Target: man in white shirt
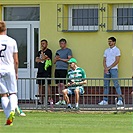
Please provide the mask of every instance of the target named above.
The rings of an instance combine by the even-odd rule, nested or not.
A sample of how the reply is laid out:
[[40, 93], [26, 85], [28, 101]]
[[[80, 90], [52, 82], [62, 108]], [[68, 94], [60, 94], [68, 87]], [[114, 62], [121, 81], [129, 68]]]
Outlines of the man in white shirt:
[[5, 22], [1, 21], [0, 22], [0, 89], [1, 99], [2, 107], [7, 118], [6, 125], [11, 125], [13, 124], [13, 120], [15, 113], [15, 109], [17, 106], [18, 99], [16, 94], [17, 92], [17, 87], [16, 80], [18, 77], [18, 53], [17, 44], [15, 40], [6, 35], [6, 26]]
[[[106, 49], [104, 53], [103, 65], [104, 67], [104, 78], [113, 78], [117, 78], [115, 79], [113, 79], [114, 86], [118, 95], [119, 95], [123, 94], [121, 93], [121, 89], [119, 83], [117, 79], [118, 78], [118, 64], [120, 60], [120, 52], [119, 47], [118, 49], [115, 45], [116, 43], [116, 39], [113, 37], [112, 37], [108, 38], [108, 40], [109, 48]], [[109, 94], [110, 80], [106, 80], [106, 79], [104, 81], [104, 94], [107, 95]], [[104, 97], [102, 101], [98, 104], [101, 105], [108, 105], [108, 97]], [[123, 105], [122, 99], [123, 98], [119, 96], [118, 99], [117, 105]]]

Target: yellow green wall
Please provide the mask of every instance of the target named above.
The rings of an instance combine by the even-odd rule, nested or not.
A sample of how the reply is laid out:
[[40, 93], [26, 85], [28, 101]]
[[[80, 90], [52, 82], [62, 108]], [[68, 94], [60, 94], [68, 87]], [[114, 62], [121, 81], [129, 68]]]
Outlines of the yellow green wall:
[[[103, 59], [103, 54], [104, 50], [108, 47], [108, 45], [107, 41], [108, 37], [113, 36], [117, 38], [117, 43], [116, 45], [120, 48], [121, 52], [121, 59], [119, 65], [119, 77], [131, 77], [133, 73], [132, 67], [133, 67], [132, 63], [133, 51], [133, 33], [131, 32], [105, 32], [107, 31], [101, 29], [97, 32], [72, 32], [74, 33], [68, 32], [58, 32], [57, 29], [57, 4], [94, 4], [94, 3], [102, 5], [102, 3], [133, 3], [133, 1], [131, 0], [130, 1], [126, 0], [111, 0], [111, 2], [110, 2], [106, 0], [0, 0], [0, 5], [25, 5], [29, 4], [30, 5], [34, 4], [36, 5], [40, 5], [40, 39], [46, 38], [49, 42], [49, 48], [53, 51], [53, 55], [54, 55], [56, 50], [60, 48], [59, 47], [58, 40], [61, 38], [66, 38], [68, 42], [68, 47], [72, 49], [73, 53], [73, 55], [78, 61], [78, 65], [84, 68], [87, 74], [87, 77], [103, 77], [103, 67], [102, 63]], [[2, 18], [1, 16], [2, 14], [0, 9], [0, 11], [0, 18]], [[102, 14], [100, 12], [100, 23], [101, 21], [101, 16]]]

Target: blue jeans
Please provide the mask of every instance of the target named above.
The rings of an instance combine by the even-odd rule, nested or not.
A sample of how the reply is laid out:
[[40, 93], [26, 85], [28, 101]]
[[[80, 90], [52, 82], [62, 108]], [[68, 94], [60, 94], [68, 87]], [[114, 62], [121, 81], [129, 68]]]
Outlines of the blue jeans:
[[[118, 78], [118, 69], [110, 69], [108, 74], [105, 74], [104, 72], [104, 78]], [[119, 95], [123, 94], [121, 93], [121, 89], [119, 83], [117, 79], [113, 79], [113, 83], [115, 88], [118, 95]], [[110, 80], [104, 80], [104, 94], [109, 94]], [[108, 101], [108, 97], [105, 97], [102, 99]], [[122, 97], [118, 97], [118, 100], [122, 100]]]

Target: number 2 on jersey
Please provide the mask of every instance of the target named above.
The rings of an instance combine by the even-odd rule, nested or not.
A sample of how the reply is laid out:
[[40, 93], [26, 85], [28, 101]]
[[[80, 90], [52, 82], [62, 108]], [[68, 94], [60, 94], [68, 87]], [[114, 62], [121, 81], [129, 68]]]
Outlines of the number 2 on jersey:
[[7, 46], [6, 44], [0, 44], [2, 45], [2, 49], [0, 49], [0, 57], [4, 57], [4, 55], [2, 55], [2, 52], [6, 50]]

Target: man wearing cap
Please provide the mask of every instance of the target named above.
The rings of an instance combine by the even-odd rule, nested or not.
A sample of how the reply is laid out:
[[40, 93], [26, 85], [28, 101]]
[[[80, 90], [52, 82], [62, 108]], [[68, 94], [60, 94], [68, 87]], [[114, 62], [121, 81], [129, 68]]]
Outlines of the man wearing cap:
[[86, 76], [85, 71], [81, 68], [77, 66], [77, 60], [75, 58], [71, 58], [68, 62], [70, 66], [71, 69], [68, 72], [67, 77], [71, 79], [69, 80], [68, 81], [68, 85], [67, 83], [68, 88], [63, 90], [62, 93], [63, 91], [64, 98], [68, 105], [68, 108], [72, 109], [70, 108], [72, 108], [70, 102], [68, 95], [72, 95], [75, 94], [76, 102], [75, 108], [78, 109], [79, 109], [79, 94], [83, 94], [84, 93], [84, 89], [83, 85], [87, 83], [87, 80], [83, 79], [87, 77]]

